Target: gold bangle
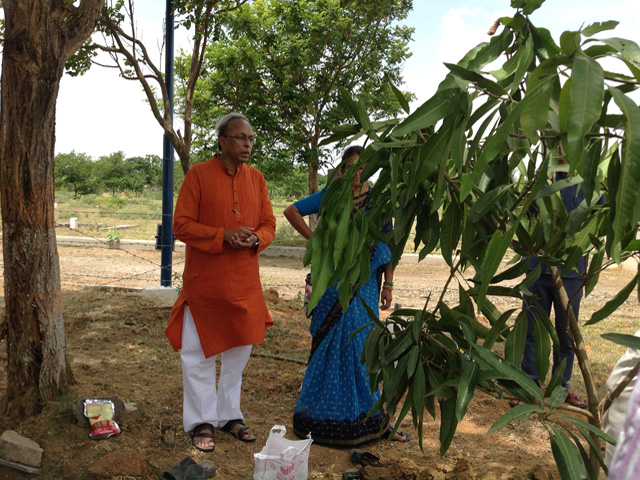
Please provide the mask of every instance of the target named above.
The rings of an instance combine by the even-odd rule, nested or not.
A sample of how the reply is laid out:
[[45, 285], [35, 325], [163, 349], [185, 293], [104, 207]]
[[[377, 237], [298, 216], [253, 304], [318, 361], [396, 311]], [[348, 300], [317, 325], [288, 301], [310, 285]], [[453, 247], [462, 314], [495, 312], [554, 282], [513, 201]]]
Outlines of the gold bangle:
[[386, 289], [390, 291], [393, 291], [393, 286], [385, 284], [385, 285], [381, 288]]

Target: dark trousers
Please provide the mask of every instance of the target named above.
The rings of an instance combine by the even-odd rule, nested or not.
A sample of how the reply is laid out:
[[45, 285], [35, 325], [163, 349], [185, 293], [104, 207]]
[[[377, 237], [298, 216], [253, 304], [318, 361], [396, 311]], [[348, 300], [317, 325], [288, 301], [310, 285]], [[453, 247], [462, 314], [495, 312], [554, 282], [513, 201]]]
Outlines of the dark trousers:
[[[524, 297], [523, 308], [527, 308], [531, 305], [538, 307], [549, 315], [553, 305], [555, 317], [555, 328], [559, 338], [559, 349], [553, 348], [553, 361], [552, 374], [563, 360], [566, 359], [565, 371], [563, 375], [562, 384], [565, 388], [569, 388], [569, 382], [571, 377], [575, 355], [571, 336], [567, 329], [568, 325], [568, 320], [552, 278], [551, 274], [541, 274], [539, 278], [530, 289], [531, 293], [539, 299], [534, 301], [531, 297]], [[530, 307], [527, 311], [527, 335], [521, 370], [539, 385], [539, 381], [535, 359], [534, 328], [534, 323], [539, 315], [535, 308]], [[582, 286], [583, 282], [582, 278], [564, 278], [563, 284], [568, 296], [572, 300], [571, 305], [575, 318], [578, 319], [580, 303], [583, 295]]]

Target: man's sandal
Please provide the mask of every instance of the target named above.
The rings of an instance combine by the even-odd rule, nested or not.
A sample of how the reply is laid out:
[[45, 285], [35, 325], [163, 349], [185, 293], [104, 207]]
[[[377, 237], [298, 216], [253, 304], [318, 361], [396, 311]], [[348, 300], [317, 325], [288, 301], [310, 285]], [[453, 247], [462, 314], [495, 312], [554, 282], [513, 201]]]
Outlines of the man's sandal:
[[208, 438], [214, 440], [214, 426], [208, 423], [204, 423], [199, 425], [194, 428], [191, 435], [192, 439], [192, 445], [199, 450], [205, 452], [211, 452], [215, 450], [215, 444], [211, 447], [202, 447], [198, 445], [195, 440], [197, 438]]
[[[197, 465], [202, 468], [205, 478], [208, 478], [216, 474], [216, 468], [213, 462], [207, 461], [197, 463], [190, 457], [188, 456], [181, 460], [179, 466], [174, 466], [164, 472], [159, 476], [159, 480], [186, 480], [186, 474], [188, 469], [193, 465]], [[193, 468], [190, 473], [193, 474]]]
[[[225, 432], [232, 434], [237, 440], [244, 442], [252, 442], [256, 440], [255, 435], [247, 436], [249, 435], [250, 427], [246, 426], [243, 421], [238, 419], [239, 420], [231, 420], [224, 425], [221, 429]], [[236, 430], [233, 429], [237, 424], [242, 426]]]

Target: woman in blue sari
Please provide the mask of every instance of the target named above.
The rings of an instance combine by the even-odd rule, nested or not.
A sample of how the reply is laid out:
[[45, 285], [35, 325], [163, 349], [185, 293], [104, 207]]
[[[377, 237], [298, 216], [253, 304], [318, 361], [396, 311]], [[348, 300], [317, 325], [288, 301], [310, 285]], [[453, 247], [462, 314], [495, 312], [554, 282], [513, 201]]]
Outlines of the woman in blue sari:
[[[372, 393], [366, 368], [360, 361], [364, 343], [371, 327], [363, 328], [352, 339], [352, 333], [371, 321], [362, 301], [377, 313], [379, 299], [382, 309], [388, 309], [392, 303], [393, 276], [390, 251], [387, 245], [380, 242], [371, 247], [370, 278], [352, 298], [346, 311], [342, 310], [335, 285], [329, 287], [313, 310], [310, 330], [312, 337], [312, 348], [301, 391], [294, 410], [293, 429], [298, 436], [304, 438], [310, 433], [315, 443], [336, 446], [353, 446], [381, 438], [389, 438], [392, 430], [383, 410], [371, 416], [367, 416], [379, 397], [379, 392]], [[307, 239], [313, 234], [303, 217], [317, 212], [326, 189], [290, 205], [284, 212], [285, 217], [298, 232]], [[352, 182], [354, 202], [354, 209], [365, 209], [369, 198], [369, 188], [367, 184], [361, 184], [358, 170]], [[356, 146], [346, 150], [342, 158], [342, 173], [355, 162], [362, 152], [362, 147]], [[399, 431], [391, 439], [404, 443], [410, 439], [409, 435]], [[381, 289], [381, 280], [384, 275], [384, 283]]]

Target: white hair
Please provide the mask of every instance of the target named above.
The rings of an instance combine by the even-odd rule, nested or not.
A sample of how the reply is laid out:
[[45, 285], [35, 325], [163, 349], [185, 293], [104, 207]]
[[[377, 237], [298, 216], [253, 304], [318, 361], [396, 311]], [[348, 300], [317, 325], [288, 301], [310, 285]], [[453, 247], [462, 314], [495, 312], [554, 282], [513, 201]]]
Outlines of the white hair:
[[250, 124], [248, 120], [243, 114], [236, 112], [230, 112], [221, 117], [216, 123], [215, 127], [215, 131], [217, 136], [224, 135], [226, 131], [226, 127], [231, 120], [237, 119], [241, 119], [245, 121]]

